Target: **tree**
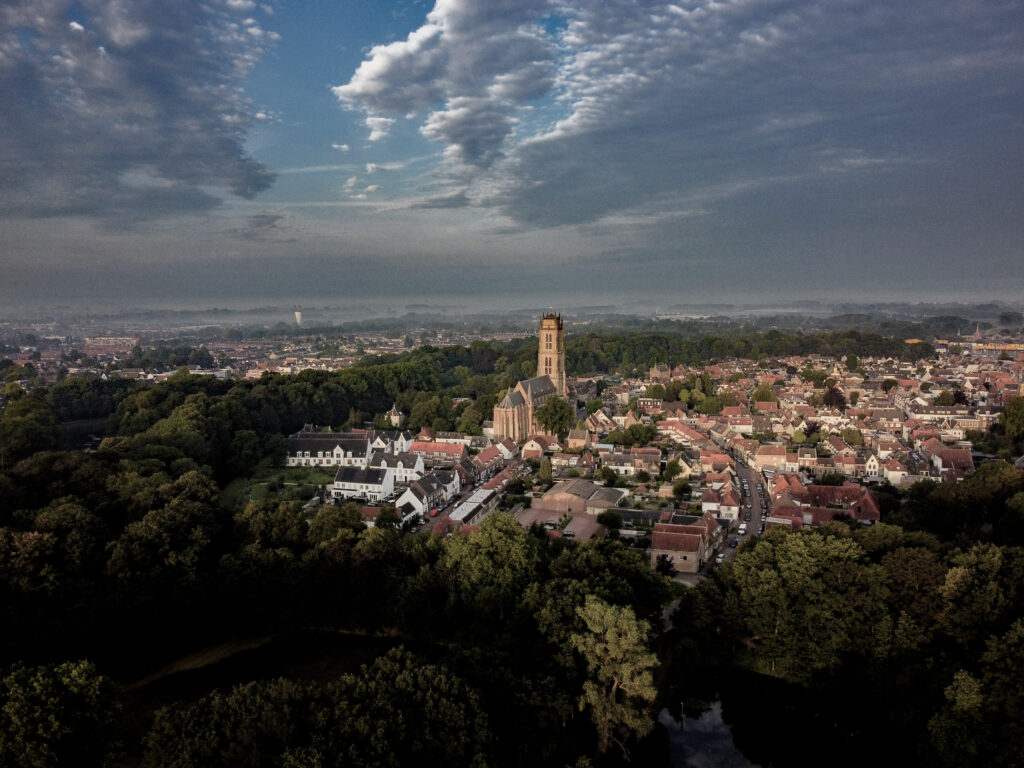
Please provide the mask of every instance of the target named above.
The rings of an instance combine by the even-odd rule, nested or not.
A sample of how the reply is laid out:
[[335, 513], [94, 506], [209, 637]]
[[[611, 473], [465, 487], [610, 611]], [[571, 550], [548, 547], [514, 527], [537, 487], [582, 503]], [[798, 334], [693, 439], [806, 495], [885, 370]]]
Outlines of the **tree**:
[[828, 388], [823, 397], [823, 403], [827, 406], [844, 412], [846, 408], [846, 397], [834, 386]]
[[666, 463], [665, 469], [663, 470], [662, 475], [665, 480], [670, 482], [682, 472], [680, 461], [678, 459], [674, 459]]
[[1005, 431], [1005, 433], [1011, 440], [1016, 441], [1024, 440], [1024, 397], [1016, 397], [1007, 405], [1004, 411], [1000, 416], [1000, 421]]
[[591, 595], [577, 612], [586, 629], [570, 636], [571, 645], [584, 659], [589, 674], [578, 703], [580, 710], [588, 710], [598, 735], [598, 748], [603, 754], [613, 742], [626, 753], [625, 742], [632, 737], [644, 737], [654, 726], [648, 710], [657, 696], [652, 673], [656, 665], [656, 656], [647, 649], [648, 623], [637, 619], [631, 608], [612, 605]]
[[563, 398], [556, 396], [550, 396], [534, 413], [537, 422], [547, 433], [561, 436], [567, 433], [575, 419], [575, 414], [571, 406]]
[[650, 398], [654, 398], [664, 400], [666, 392], [665, 387], [660, 384], [655, 383], [648, 386], [645, 392], [645, 397]]
[[735, 559], [730, 579], [738, 590], [736, 598], [743, 609], [737, 618], [744, 626], [743, 631], [759, 639], [756, 653], [765, 671], [793, 680], [807, 680], [817, 673], [834, 669], [853, 654], [869, 652], [876, 645], [874, 629], [887, 614], [885, 599], [886, 571], [869, 562], [863, 550], [852, 538], [811, 531], [789, 533], [773, 527], [752, 546], [747, 546]]
[[525, 586], [533, 576], [538, 559], [535, 539], [531, 538], [511, 515], [498, 512], [485, 518], [478, 529], [467, 536], [458, 536], [451, 539], [440, 565], [446, 577], [451, 599], [473, 607], [483, 615], [495, 613], [501, 619], [515, 605]]
[[955, 399], [953, 393], [947, 390], [944, 390], [937, 395], [933, 401], [933, 404], [937, 406], [953, 406], [955, 403]]
[[599, 398], [594, 398], [587, 401], [585, 406], [587, 411], [588, 415], [592, 415], [603, 407], [603, 401]]
[[541, 461], [538, 471], [538, 479], [541, 483], [548, 484], [552, 483], [552, 466], [550, 457], [544, 456]]
[[767, 383], [763, 383], [756, 388], [751, 395], [751, 399], [755, 402], [773, 402], [777, 399], [774, 390], [771, 385]]
[[950, 766], [967, 766], [972, 765], [987, 735], [984, 718], [984, 698], [980, 681], [964, 670], [955, 673], [952, 683], [945, 690], [946, 705], [927, 723], [932, 743], [942, 765]]
[[673, 558], [669, 555], [664, 553], [657, 556], [655, 571], [659, 574], [671, 578], [675, 576], [678, 572], [674, 565]]
[[0, 764], [14, 768], [44, 768], [67, 765], [86, 766], [114, 765], [120, 751], [115, 736], [120, 714], [113, 683], [98, 674], [90, 662], [79, 661], [32, 668], [16, 665], [0, 682]]
[[605, 510], [597, 516], [597, 522], [610, 530], [618, 530], [622, 528], [623, 520], [621, 513], [613, 510]]
[[849, 427], [842, 430], [841, 435], [843, 439], [848, 445], [857, 447], [865, 445], [863, 435], [860, 430], [855, 427]]
[[896, 379], [888, 378], [882, 381], [882, 389], [887, 393], [895, 387], [899, 386], [899, 383]]
[[[445, 667], [427, 663], [400, 647], [391, 650], [354, 676], [345, 676], [331, 690], [334, 705], [313, 739], [314, 753], [323, 757], [322, 765], [389, 766], [483, 766], [486, 747], [491, 740], [483, 705], [477, 692]], [[308, 761], [297, 761], [294, 765], [309, 765]]]
[[858, 356], [853, 353], [849, 353], [846, 357], [845, 363], [848, 370], [852, 372], [857, 370], [860, 365], [860, 361]]
[[238, 685], [226, 692], [214, 691], [188, 707], [165, 707], [157, 712], [152, 726], [146, 736], [143, 765], [154, 768], [208, 768], [236, 766], [245, 768], [288, 763], [283, 759], [289, 749], [301, 749], [310, 743], [319, 713], [331, 711], [331, 701], [325, 693], [312, 683], [278, 679]]
[[675, 482], [672, 489], [673, 495], [677, 501], [682, 501], [690, 498], [692, 491], [689, 481], [686, 479], [682, 479]]

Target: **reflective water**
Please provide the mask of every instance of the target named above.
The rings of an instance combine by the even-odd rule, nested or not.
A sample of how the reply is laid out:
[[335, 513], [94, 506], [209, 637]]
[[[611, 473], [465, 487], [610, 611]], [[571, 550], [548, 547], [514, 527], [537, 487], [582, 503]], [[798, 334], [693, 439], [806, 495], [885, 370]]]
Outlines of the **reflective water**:
[[716, 701], [698, 717], [681, 717], [678, 721], [666, 708], [660, 712], [658, 721], [667, 731], [670, 750], [670, 765], [674, 768], [746, 768], [757, 765], [745, 758], [733, 742], [732, 727], [723, 721], [721, 701]]

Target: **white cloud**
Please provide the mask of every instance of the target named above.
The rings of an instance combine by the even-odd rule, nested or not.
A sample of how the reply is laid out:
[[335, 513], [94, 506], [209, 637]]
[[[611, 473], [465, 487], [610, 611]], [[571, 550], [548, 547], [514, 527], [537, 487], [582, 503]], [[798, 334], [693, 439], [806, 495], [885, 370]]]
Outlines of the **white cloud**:
[[370, 130], [368, 140], [372, 142], [380, 141], [388, 136], [392, 125], [397, 121], [393, 118], [389, 118], [376, 116], [368, 116], [365, 120], [366, 125]]
[[332, 143], [331, 146], [334, 149], [341, 152], [347, 152], [351, 149], [348, 144], [340, 143]]
[[[250, 36], [227, 5], [201, 5], [182, 10], [157, 0], [97, 0], [82, 5], [71, 0], [10, 0], [1, 11], [5, 22], [0, 28], [0, 103], [20, 106], [0, 111], [0, 181], [0, 217], [80, 214], [116, 221], [208, 210], [220, 204], [218, 188], [249, 198], [270, 185], [275, 175], [246, 152], [244, 144], [252, 120], [272, 117], [267, 112], [254, 115], [241, 90], [241, 80], [265, 51], [270, 35]], [[16, 41], [28, 33], [40, 44], [26, 47]], [[67, 22], [72, 10], [80, 20]]]
[[[381, 119], [385, 114], [419, 122], [420, 133], [445, 147], [439, 181], [461, 188], [451, 200], [495, 208], [527, 226], [585, 222], [625, 215], [649, 206], [671, 209], [678, 201], [719, 189], [761, 188], [766, 178], [780, 185], [856, 169], [858, 179], [892, 169], [891, 157], [934, 151], [924, 146], [949, 129], [949, 103], [962, 103], [963, 136], [969, 141], [980, 126], [998, 123], [1003, 149], [1024, 104], [1024, 27], [1014, 23], [1013, 5], [969, 6], [955, 0], [939, 0], [928, 7], [898, 8], [861, 0], [828, 6], [806, 0], [781, 4], [699, 0], [686, 4], [645, 0], [505, 1], [438, 0], [424, 24], [402, 41], [374, 47], [347, 83], [333, 90], [344, 105]], [[846, 153], [829, 158], [819, 154], [830, 147]]]

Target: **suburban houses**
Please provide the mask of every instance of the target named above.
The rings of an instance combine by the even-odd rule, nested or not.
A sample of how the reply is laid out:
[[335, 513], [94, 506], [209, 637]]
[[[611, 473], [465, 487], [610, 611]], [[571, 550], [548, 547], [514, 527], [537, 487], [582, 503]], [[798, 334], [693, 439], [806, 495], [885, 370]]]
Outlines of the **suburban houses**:
[[[330, 493], [335, 500], [354, 499], [373, 505], [391, 502], [408, 524], [437, 522], [447, 532], [474, 526], [498, 507], [511, 508], [524, 527], [541, 526], [549, 535], [581, 538], [609, 535], [608, 512], [630, 524], [620, 535], [632, 545], [646, 545], [651, 565], [693, 575], [709, 564], [726, 542], [776, 525], [795, 530], [841, 518], [870, 526], [882, 518], [872, 487], [904, 488], [923, 480], [957, 483], [988, 458], [975, 452], [967, 435], [987, 429], [1012, 399], [1024, 395], [1024, 360], [945, 355], [929, 367], [893, 358], [845, 360], [811, 354], [770, 360], [721, 360], [710, 366], [657, 365], [635, 379], [565, 377], [560, 316], [550, 315], [543, 319], [539, 367], [552, 372], [520, 383], [501, 398], [494, 412], [496, 421], [483, 421], [482, 436], [422, 429], [417, 435], [398, 428], [405, 416], [394, 408], [388, 415], [394, 430], [360, 429], [333, 431], [308, 425], [288, 438], [288, 465], [338, 467]], [[551, 397], [564, 397], [577, 413], [575, 424], [560, 435], [544, 431], [534, 412]], [[677, 394], [694, 387], [713, 386], [698, 399]], [[713, 396], [722, 404], [716, 409], [701, 408], [701, 399]], [[601, 405], [585, 410], [581, 395]], [[549, 480], [538, 477], [543, 466]]]

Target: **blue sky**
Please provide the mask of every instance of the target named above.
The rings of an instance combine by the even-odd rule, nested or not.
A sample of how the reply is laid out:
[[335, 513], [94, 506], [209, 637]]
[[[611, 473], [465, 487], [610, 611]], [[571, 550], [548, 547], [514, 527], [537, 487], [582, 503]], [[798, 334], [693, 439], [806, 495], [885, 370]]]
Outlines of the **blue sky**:
[[4, 302], [208, 305], [346, 301], [368, 297], [415, 301], [469, 297], [510, 304], [588, 304], [650, 296], [659, 303], [714, 300], [859, 299], [1021, 299], [1024, 282], [1024, 2], [941, 0], [909, 3], [691, 0], [687, 2], [514, 0], [414, 2], [306, 2], [99, 0], [6, 0], [0, 7], [0, 294]]

